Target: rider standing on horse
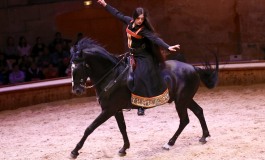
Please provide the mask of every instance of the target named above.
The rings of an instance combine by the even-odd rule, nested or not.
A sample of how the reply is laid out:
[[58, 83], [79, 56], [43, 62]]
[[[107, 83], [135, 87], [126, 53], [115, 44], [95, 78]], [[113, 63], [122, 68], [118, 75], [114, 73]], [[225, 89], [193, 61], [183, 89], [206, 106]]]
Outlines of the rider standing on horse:
[[98, 3], [102, 5], [109, 12], [128, 26], [126, 29], [128, 40], [128, 46], [135, 62], [136, 66], [133, 71], [133, 80], [129, 86], [130, 91], [132, 92], [131, 97], [131, 101], [133, 105], [141, 107], [138, 110], [138, 115], [144, 115], [144, 108], [148, 108], [160, 105], [167, 103], [169, 99], [169, 95], [167, 86], [163, 79], [160, 75], [159, 65], [163, 65], [164, 61], [164, 58], [160, 51], [160, 47], [166, 50], [171, 51], [176, 51], [176, 49], [180, 49], [180, 45], [175, 45], [171, 46], [166, 43], [160, 38], [155, 35], [154, 29], [150, 22], [148, 18], [147, 13], [144, 9], [140, 7], [135, 9], [132, 17], [126, 16], [105, 2], [105, 0], [98, 0]]

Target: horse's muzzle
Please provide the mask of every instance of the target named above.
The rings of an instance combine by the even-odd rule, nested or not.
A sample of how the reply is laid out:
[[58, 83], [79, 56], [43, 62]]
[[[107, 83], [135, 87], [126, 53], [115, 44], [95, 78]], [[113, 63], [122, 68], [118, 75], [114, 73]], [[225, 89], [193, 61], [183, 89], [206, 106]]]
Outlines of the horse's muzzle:
[[74, 88], [72, 89], [72, 93], [79, 96], [83, 95], [85, 93], [85, 89], [83, 88], [81, 88], [77, 87], [79, 88]]

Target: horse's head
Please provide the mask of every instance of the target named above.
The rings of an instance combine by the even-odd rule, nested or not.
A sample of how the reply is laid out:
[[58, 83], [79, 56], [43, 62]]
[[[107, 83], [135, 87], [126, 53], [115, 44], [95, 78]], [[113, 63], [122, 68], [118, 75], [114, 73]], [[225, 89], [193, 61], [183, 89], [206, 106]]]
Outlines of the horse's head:
[[83, 38], [83, 39], [79, 41], [79, 43], [71, 48], [71, 56], [72, 56], [71, 60], [72, 92], [75, 94], [80, 95], [84, 93], [86, 88], [86, 83], [88, 78], [94, 82], [96, 83], [109, 69], [111, 67], [115, 64], [117, 60], [112, 56], [102, 47], [97, 44], [92, 40], [87, 38]]
[[[78, 56], [76, 57], [72, 57], [71, 65], [71, 69], [72, 85], [72, 93], [76, 94], [77, 95], [81, 95], [86, 92], [85, 91], [86, 82], [90, 74], [90, 69], [88, 65], [83, 58], [84, 57]], [[83, 53], [78, 53], [81, 54]]]

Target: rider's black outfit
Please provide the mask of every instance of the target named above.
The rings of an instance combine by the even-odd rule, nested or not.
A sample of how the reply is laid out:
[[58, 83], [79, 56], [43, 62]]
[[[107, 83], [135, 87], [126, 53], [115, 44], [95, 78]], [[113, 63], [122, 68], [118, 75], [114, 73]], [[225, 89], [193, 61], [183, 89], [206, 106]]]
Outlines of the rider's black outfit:
[[123, 22], [128, 25], [126, 29], [127, 34], [128, 38], [128, 46], [130, 51], [133, 55], [136, 62], [136, 67], [133, 73], [133, 81], [129, 88], [132, 93], [131, 101], [133, 105], [140, 106], [144, 108], [152, 107], [163, 104], [168, 102], [169, 96], [167, 86], [164, 81], [160, 74], [159, 62], [156, 57], [152, 50], [152, 43], [156, 44], [163, 48], [167, 50], [169, 46], [163, 40], [156, 36], [150, 31], [142, 25], [143, 26], [137, 26], [133, 27], [133, 18], [125, 16], [116, 9], [111, 6], [107, 4], [106, 6], [106, 10]]

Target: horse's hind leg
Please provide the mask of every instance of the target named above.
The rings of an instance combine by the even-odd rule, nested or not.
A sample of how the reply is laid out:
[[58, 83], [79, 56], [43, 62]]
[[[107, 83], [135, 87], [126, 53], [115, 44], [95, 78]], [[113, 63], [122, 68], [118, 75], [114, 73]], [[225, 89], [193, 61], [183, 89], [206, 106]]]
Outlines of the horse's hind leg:
[[201, 125], [203, 134], [199, 141], [202, 143], [206, 143], [206, 141], [207, 143], [206, 138], [210, 136], [209, 132], [205, 119], [203, 112], [203, 110], [193, 99], [192, 101], [188, 107], [196, 116], [199, 120]]
[[116, 113], [115, 116], [117, 123], [119, 127], [121, 133], [123, 137], [124, 143], [123, 147], [119, 150], [119, 155], [121, 156], [125, 156], [126, 154], [126, 148], [127, 150], [130, 146], [130, 145], [126, 129], [126, 126], [123, 113], [124, 112], [120, 111]]
[[[178, 129], [173, 136], [169, 141], [165, 147], [164, 145], [164, 149], [169, 149], [169, 147], [174, 145], [177, 139], [181, 133], [187, 125], [189, 123], [189, 119], [187, 109], [185, 105], [180, 103], [177, 106], [175, 101], [175, 103], [176, 109], [180, 119], [180, 123]], [[167, 146], [168, 144], [169, 146]]]
[[100, 115], [87, 127], [85, 131], [83, 136], [79, 142], [76, 146], [74, 150], [71, 153], [71, 158], [77, 158], [78, 154], [79, 155], [78, 151], [83, 147], [85, 141], [90, 134], [99, 126], [107, 120], [112, 116], [114, 115], [114, 113], [106, 111], [102, 111]]

